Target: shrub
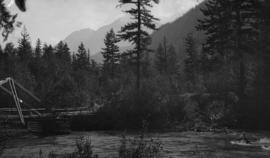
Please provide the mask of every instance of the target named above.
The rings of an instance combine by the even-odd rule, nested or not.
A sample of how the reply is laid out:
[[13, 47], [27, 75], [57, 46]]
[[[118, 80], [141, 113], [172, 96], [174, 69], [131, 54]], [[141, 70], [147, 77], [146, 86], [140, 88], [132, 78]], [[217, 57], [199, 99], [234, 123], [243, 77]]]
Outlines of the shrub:
[[[90, 139], [89, 138], [81, 137], [77, 139], [76, 140], [76, 147], [74, 152], [69, 154], [59, 155], [55, 154], [54, 152], [50, 152], [48, 156], [48, 158], [98, 158], [98, 155], [93, 153], [93, 147]], [[43, 158], [42, 154], [39, 154], [40, 158]], [[43, 151], [39, 152], [42, 153], [42, 152]]]
[[77, 155], [77, 158], [96, 158], [99, 156], [95, 155], [94, 155], [93, 151], [93, 147], [90, 139], [88, 138], [80, 137], [80, 138], [76, 140], [76, 148], [75, 155]]
[[121, 89], [111, 97], [109, 99], [106, 103], [104, 107], [97, 112], [97, 117], [99, 125], [107, 129], [141, 129], [142, 121], [147, 121], [149, 124], [149, 129], [166, 129], [177, 122], [179, 123], [183, 118], [182, 108], [183, 103], [175, 93], [170, 91], [167, 84], [161, 84], [163, 80], [159, 79], [146, 79], [142, 81], [142, 86], [139, 91], [139, 92], [135, 90], [134, 84]]
[[148, 140], [146, 139], [145, 138], [143, 134], [138, 138], [131, 139], [127, 139], [124, 135], [121, 141], [121, 145], [119, 151], [119, 158], [159, 158], [163, 157], [162, 154], [162, 145], [160, 142], [153, 139]]

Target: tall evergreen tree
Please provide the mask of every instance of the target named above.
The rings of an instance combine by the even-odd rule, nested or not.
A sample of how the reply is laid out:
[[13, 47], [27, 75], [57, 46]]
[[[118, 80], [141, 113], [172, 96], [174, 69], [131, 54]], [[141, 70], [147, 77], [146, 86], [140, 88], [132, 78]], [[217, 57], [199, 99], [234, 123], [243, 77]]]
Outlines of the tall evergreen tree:
[[185, 49], [186, 57], [184, 61], [185, 66], [184, 70], [185, 74], [187, 80], [192, 82], [193, 83], [194, 83], [195, 75], [196, 64], [198, 64], [196, 60], [195, 40], [192, 34], [193, 33], [189, 33], [186, 38], [185, 41]]
[[204, 18], [198, 20], [199, 23], [197, 27], [196, 26], [197, 30], [204, 31], [207, 36], [206, 43], [205, 41], [204, 48], [204, 53], [206, 53], [209, 55], [216, 55], [216, 53], [224, 55], [227, 48], [232, 48], [228, 45], [230, 44], [230, 40], [233, 29], [231, 26], [231, 13], [232, 9], [229, 9], [232, 7], [231, 0], [208, 0], [205, 4], [206, 7], [202, 9], [201, 10], [204, 15]]
[[78, 48], [78, 52], [75, 56], [75, 61], [73, 61], [74, 69], [76, 70], [80, 69], [81, 70], [89, 70], [90, 62], [88, 59], [87, 54], [87, 52], [85, 48], [83, 43], [81, 43]]
[[56, 49], [56, 56], [59, 60], [65, 64], [70, 64], [71, 62], [71, 57], [70, 53], [71, 54], [67, 44], [62, 41], [61, 41], [57, 44]]
[[4, 61], [3, 59], [4, 65], [5, 77], [14, 77], [16, 73], [15, 67], [17, 62], [18, 62], [17, 56], [16, 55], [17, 51], [13, 43], [7, 43], [4, 49]]
[[161, 74], [171, 74], [176, 72], [176, 64], [177, 60], [175, 48], [167, 42], [167, 40], [165, 36], [163, 39], [163, 42], [159, 44], [157, 51], [156, 51], [154, 63], [156, 68], [159, 72]]
[[5, 58], [3, 50], [0, 44], [0, 78], [3, 78], [5, 76], [4, 67], [4, 62]]
[[75, 58], [72, 63], [73, 65], [73, 77], [76, 84], [76, 95], [77, 105], [82, 105], [80, 106], [88, 105], [91, 100], [96, 88], [94, 88], [97, 84], [95, 83], [96, 79], [96, 77], [97, 76], [93, 75], [93, 70], [92, 72], [95, 63], [90, 63], [88, 55], [83, 43], [81, 43], [78, 48], [78, 51], [76, 55], [75, 53]]
[[36, 89], [37, 93], [46, 104], [51, 105], [50, 101], [50, 92], [51, 94], [54, 90], [54, 88], [58, 81], [59, 76], [58, 71], [58, 64], [56, 59], [55, 50], [52, 46], [53, 45], [44, 44], [43, 49], [43, 54], [41, 60], [41, 67], [40, 69], [41, 71], [37, 73], [39, 74], [37, 78], [38, 82], [38, 88]]
[[[4, 53], [2, 48], [0, 44], [0, 56], [4, 55], [2, 54]], [[0, 59], [1, 61], [1, 56]]]
[[121, 5], [122, 4], [131, 4], [135, 5], [135, 8], [133, 7], [125, 12], [131, 15], [132, 19], [136, 20], [134, 21], [129, 23], [123, 27], [122, 27], [120, 32], [120, 36], [123, 40], [127, 40], [133, 44], [135, 45], [134, 51], [133, 52], [135, 56], [136, 66], [136, 75], [137, 77], [136, 82], [136, 86], [138, 90], [140, 88], [141, 68], [141, 61], [144, 51], [147, 51], [147, 46], [150, 42], [150, 38], [149, 34], [146, 30], [146, 29], [155, 30], [156, 28], [156, 24], [155, 26], [154, 21], [159, 19], [154, 17], [149, 9], [149, 8], [153, 7], [152, 2], [157, 4], [160, 0], [133, 0], [135, 1], [129, 0], [120, 0]]
[[119, 41], [119, 40], [116, 36], [113, 29], [111, 29], [106, 35], [105, 39], [104, 40], [105, 48], [102, 49], [102, 52], [101, 52], [104, 58], [104, 61], [103, 68], [105, 72], [105, 73], [109, 73], [111, 77], [114, 77], [115, 69], [117, 64], [119, 64], [119, 60], [120, 56], [119, 51], [119, 46], [118, 48], [117, 44]]
[[161, 74], [167, 71], [168, 63], [168, 45], [167, 40], [164, 36], [163, 41], [163, 42], [159, 44], [157, 51], [155, 55], [155, 64], [156, 68]]
[[39, 39], [37, 39], [35, 50], [34, 54], [35, 52], [35, 57], [37, 58], [41, 58], [42, 48], [41, 40]]
[[40, 77], [41, 65], [42, 65], [41, 60], [42, 48], [40, 39], [37, 39], [35, 48], [34, 53], [34, 58], [32, 58], [32, 59], [29, 66], [31, 72], [34, 76], [37, 81]]
[[204, 52], [211, 56], [218, 54], [227, 59], [231, 57], [235, 57], [239, 62], [239, 88], [238, 93], [240, 97], [244, 95], [246, 86], [244, 57], [245, 53], [249, 53], [254, 52], [253, 47], [257, 40], [257, 25], [256, 27], [257, 20], [256, 18], [258, 2], [257, 0], [210, 0], [206, 2], [206, 8], [200, 10], [206, 17], [198, 21], [200, 22], [196, 29], [201, 30], [206, 32], [207, 38], [206, 42], [204, 45]]
[[54, 54], [54, 50], [52, 46], [50, 45], [44, 44], [43, 49], [43, 56], [42, 56], [45, 60], [49, 60], [53, 58]]
[[21, 61], [28, 63], [30, 60], [32, 56], [32, 48], [30, 40], [30, 37], [25, 27], [24, 27], [22, 32], [21, 33], [21, 39], [19, 39], [18, 54], [19, 58], [20, 56]]
[[236, 22], [232, 23], [232, 24], [235, 29], [234, 32], [233, 40], [234, 46], [234, 53], [239, 60], [239, 92], [238, 92], [241, 99], [245, 96], [245, 91], [247, 82], [246, 77], [246, 67], [244, 61], [244, 57], [246, 53], [254, 53], [257, 51], [253, 49], [257, 43], [258, 38], [257, 33], [257, 25], [258, 21], [257, 16], [258, 12], [258, 8], [256, 8], [258, 5], [258, 1], [254, 0], [234, 0], [232, 6], [233, 10], [232, 19]]
[[256, 88], [257, 92], [257, 97], [260, 102], [259, 104], [262, 105], [266, 105], [265, 108], [268, 107], [269, 103], [270, 87], [270, 53], [269, 55], [270, 49], [270, 1], [268, 0], [262, 0], [260, 6], [260, 15], [259, 13], [260, 19], [260, 30], [259, 35], [260, 33], [260, 39], [258, 45], [256, 46], [257, 50], [257, 51], [261, 51], [261, 55], [260, 53], [259, 56], [261, 59], [261, 66], [257, 72], [258, 73], [256, 77], [257, 79], [255, 83]]
[[13, 44], [11, 43], [7, 43], [5, 46], [5, 47], [1, 56], [1, 59], [0, 60], [2, 64], [0, 65], [2, 66], [1, 69], [2, 70], [1, 75], [4, 75], [0, 77], [4, 78], [7, 77], [14, 76], [15, 72], [16, 56], [16, 50]]
[[169, 60], [168, 69], [168, 73], [171, 74], [176, 74], [178, 70], [177, 61], [178, 63], [176, 51], [174, 46], [171, 44], [170, 43], [168, 51], [169, 53], [168, 62]]
[[46, 104], [51, 105], [59, 107], [69, 107], [74, 106], [74, 101], [75, 103], [76, 98], [74, 98], [75, 94], [75, 84], [74, 80], [72, 76], [73, 75], [71, 61], [70, 52], [68, 46], [64, 42], [60, 41], [56, 46], [54, 49], [54, 55], [48, 57], [51, 60], [46, 62], [50, 62], [51, 73], [52, 75], [47, 77], [54, 81], [55, 82], [51, 83], [47, 80], [47, 83], [50, 83], [51, 86], [46, 96]]
[[14, 59], [16, 55], [16, 49], [13, 43], [8, 43], [5, 45], [4, 52], [4, 53], [8, 55], [8, 56], [12, 56]]
[[262, 43], [261, 48], [265, 49], [264, 50], [264, 53], [266, 58], [270, 59], [270, 55], [266, 52], [269, 52], [270, 50], [270, 1], [266, 0], [262, 0], [261, 2], [260, 9], [261, 7], [260, 14], [261, 21], [260, 26], [261, 24], [260, 28], [261, 42]]
[[[270, 48], [270, 1], [266, 0], [262, 0], [261, 2], [260, 19], [261, 17], [260, 30], [260, 44], [259, 46], [261, 50], [262, 48], [262, 57], [266, 63], [270, 73], [270, 67], [269, 69], [270, 63], [270, 54], [269, 56]], [[266, 73], [264, 73], [269, 75], [269, 82], [270, 80], [270, 76], [268, 72]]]

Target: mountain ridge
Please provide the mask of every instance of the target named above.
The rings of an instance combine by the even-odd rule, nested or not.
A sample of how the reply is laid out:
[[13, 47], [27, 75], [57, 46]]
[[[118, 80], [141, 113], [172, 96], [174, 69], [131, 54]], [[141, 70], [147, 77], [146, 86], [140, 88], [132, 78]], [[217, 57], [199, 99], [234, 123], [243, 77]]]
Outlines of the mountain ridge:
[[[116, 20], [112, 23], [107, 25], [105, 25], [96, 30], [97, 31], [90, 29], [84, 29], [76, 31], [73, 32], [64, 39], [63, 42], [67, 43], [69, 47], [72, 52], [76, 52], [80, 43], [82, 42], [85, 46], [86, 49], [89, 49], [92, 54], [93, 55], [94, 55], [100, 52], [101, 48], [105, 47], [104, 46], [104, 39], [106, 34], [110, 29], [114, 29], [115, 33], [116, 32], [120, 31], [121, 27], [125, 24], [128, 19], [125, 17], [123, 17]], [[127, 46], [127, 43], [125, 42], [121, 42], [120, 41], [119, 46]]]
[[[168, 43], [173, 45], [177, 52], [177, 53], [181, 63], [185, 57], [184, 48], [184, 40], [188, 33], [193, 33], [198, 42], [201, 42], [204, 38], [203, 33], [196, 31], [195, 27], [197, 24], [197, 19], [202, 18], [202, 14], [200, 10], [204, 5], [205, 3], [203, 2], [192, 8], [187, 12], [180, 17], [173, 21], [165, 24], [159, 27], [159, 29], [151, 34], [152, 40], [150, 47], [152, 50], [156, 50], [160, 42], [162, 42], [163, 38], [166, 37], [168, 41]], [[103, 26], [92, 34], [93, 37], [89, 37], [89, 40], [82, 41], [85, 45], [88, 50], [89, 48], [92, 53], [92, 59], [96, 60], [98, 63], [102, 63], [103, 59], [102, 54], [101, 56], [100, 50], [105, 46], [103, 41], [107, 32], [112, 28], [117, 32], [119, 31], [121, 27], [127, 23], [129, 19], [126, 17], [120, 18], [108, 25]], [[118, 44], [121, 50], [125, 50], [122, 48], [129, 48], [131, 47], [128, 42], [122, 41]], [[71, 50], [75, 52], [79, 44], [77, 40], [76, 47], [72, 46]], [[70, 46], [69, 42], [66, 43]], [[66, 42], [66, 40], [63, 41]]]

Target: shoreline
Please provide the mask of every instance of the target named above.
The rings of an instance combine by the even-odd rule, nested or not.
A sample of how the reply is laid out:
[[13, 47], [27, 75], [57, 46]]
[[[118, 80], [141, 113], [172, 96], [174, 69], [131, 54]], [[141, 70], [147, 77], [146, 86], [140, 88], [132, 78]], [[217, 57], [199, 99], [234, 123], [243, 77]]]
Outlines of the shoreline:
[[[28, 133], [26, 136], [20, 135], [22, 136], [11, 138], [9, 141], [6, 148], [1, 156], [7, 156], [19, 158], [24, 155], [36, 155], [38, 156], [40, 149], [42, 150], [44, 155], [46, 155], [52, 152], [56, 154], [60, 154], [68, 153], [74, 151], [76, 144], [76, 139], [81, 137], [90, 138], [95, 152], [96, 153], [102, 156], [106, 156], [113, 153], [117, 153], [119, 145], [121, 141], [121, 135], [126, 134], [126, 138], [131, 140], [136, 138], [141, 133], [133, 131], [126, 131], [126, 133], [123, 133], [123, 131], [110, 131], [74, 131], [69, 135], [63, 135], [48, 137], [36, 137]], [[240, 148], [237, 146], [230, 144], [230, 141], [237, 139], [240, 133], [236, 132], [227, 134], [223, 133], [203, 132], [184, 131], [182, 132], [167, 132], [150, 133], [152, 132], [145, 133], [146, 139], [151, 138], [160, 141], [163, 145], [165, 150], [165, 155], [176, 157], [182, 154], [189, 156], [189, 153], [197, 151], [199, 153], [208, 152], [208, 148], [209, 150], [209, 154], [214, 154], [220, 155], [225, 154], [230, 155], [242, 155], [243, 152], [247, 152], [245, 148]], [[263, 133], [268, 133], [268, 131], [264, 131], [261, 133], [246, 133], [250, 136], [258, 139], [260, 138], [267, 137], [270, 135], [264, 135]], [[249, 155], [259, 154], [263, 156], [266, 154], [263, 150], [257, 148], [252, 151], [248, 151]], [[226, 149], [234, 149], [236, 150], [231, 150], [228, 154]], [[18, 153], [14, 152], [18, 150]]]

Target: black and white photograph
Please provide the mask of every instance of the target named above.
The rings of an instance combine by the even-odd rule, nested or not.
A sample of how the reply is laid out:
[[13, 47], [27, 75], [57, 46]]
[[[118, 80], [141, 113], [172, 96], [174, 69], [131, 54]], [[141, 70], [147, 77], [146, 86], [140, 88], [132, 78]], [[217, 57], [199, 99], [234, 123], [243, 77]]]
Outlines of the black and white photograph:
[[0, 158], [270, 158], [270, 0], [0, 0]]

